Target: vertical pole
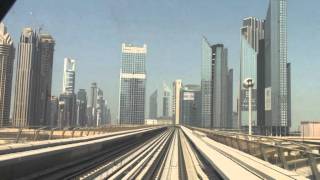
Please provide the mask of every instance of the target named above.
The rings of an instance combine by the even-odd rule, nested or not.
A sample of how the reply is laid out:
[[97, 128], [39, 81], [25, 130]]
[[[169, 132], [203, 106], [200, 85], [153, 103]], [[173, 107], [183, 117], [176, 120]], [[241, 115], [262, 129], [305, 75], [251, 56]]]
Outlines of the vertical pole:
[[249, 100], [248, 104], [249, 108], [249, 123], [248, 121], [249, 125], [249, 134], [251, 137], [252, 133], [252, 103], [250, 102], [252, 102], [251, 98], [252, 100], [252, 95], [251, 90], [252, 92], [252, 88], [250, 85], [249, 90]]

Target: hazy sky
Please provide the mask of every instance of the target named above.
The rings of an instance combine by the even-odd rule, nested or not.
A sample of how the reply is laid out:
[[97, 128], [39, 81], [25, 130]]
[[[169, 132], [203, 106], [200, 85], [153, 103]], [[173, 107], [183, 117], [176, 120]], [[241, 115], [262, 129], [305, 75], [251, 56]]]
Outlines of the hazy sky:
[[[18, 0], [4, 20], [16, 46], [22, 29], [27, 26], [35, 27], [42, 26], [43, 31], [50, 33], [54, 38], [56, 42], [54, 58], [53, 81], [53, 95], [59, 95], [62, 87], [63, 60], [65, 56], [77, 59], [76, 89], [83, 88], [89, 90], [91, 82], [96, 81], [99, 87], [103, 89], [107, 100], [111, 107], [113, 118], [117, 115], [121, 45], [124, 42], [139, 44], [147, 43], [148, 47], [147, 64], [147, 101], [152, 91], [164, 81], [170, 84], [175, 79], [182, 79], [184, 84], [192, 83], [200, 85], [201, 47], [201, 38], [204, 34], [211, 43], [224, 43], [229, 50], [229, 67], [235, 68], [234, 87], [239, 87], [240, 35], [239, 31], [243, 17], [254, 16], [261, 18], [265, 18], [268, 4], [268, 0], [143, 0], [97, 0], [91, 1], [69, 0]], [[292, 64], [292, 117], [295, 128], [301, 120], [320, 120], [320, 67], [320, 21], [319, 0], [310, 0], [306, 3], [300, 0], [288, 0], [288, 26], [289, 60]], [[234, 88], [234, 96], [238, 97], [238, 89]]]

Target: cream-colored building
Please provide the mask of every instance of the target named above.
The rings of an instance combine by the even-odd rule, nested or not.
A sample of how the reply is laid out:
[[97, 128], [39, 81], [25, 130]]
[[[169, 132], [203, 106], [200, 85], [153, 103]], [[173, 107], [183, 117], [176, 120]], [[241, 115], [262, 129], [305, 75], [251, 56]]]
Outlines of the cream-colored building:
[[302, 121], [300, 127], [301, 137], [320, 137], [320, 121]]
[[175, 80], [173, 83], [173, 90], [172, 107], [172, 112], [174, 123], [175, 124], [180, 124], [180, 96], [182, 85], [182, 81], [180, 80]]
[[37, 84], [38, 84], [36, 76], [38, 71], [38, 66], [36, 53], [37, 39], [36, 33], [30, 28], [24, 28], [21, 34], [20, 41], [18, 46], [17, 61], [16, 69], [15, 92], [14, 101], [13, 120], [12, 125], [18, 127], [34, 126], [38, 125], [35, 112], [36, 104], [36, 97]]

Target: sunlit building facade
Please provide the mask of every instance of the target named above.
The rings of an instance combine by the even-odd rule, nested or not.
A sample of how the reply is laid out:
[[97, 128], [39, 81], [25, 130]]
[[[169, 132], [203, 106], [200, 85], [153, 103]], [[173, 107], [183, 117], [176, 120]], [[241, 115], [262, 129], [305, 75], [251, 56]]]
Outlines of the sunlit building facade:
[[90, 126], [96, 126], [97, 122], [97, 99], [98, 87], [96, 82], [92, 82], [94, 83], [91, 83], [90, 92], [89, 102], [88, 111], [88, 122]]
[[10, 124], [10, 116], [11, 96], [12, 84], [13, 68], [15, 52], [15, 48], [11, 37], [7, 31], [7, 29], [3, 23], [0, 23], [0, 127], [9, 126]]
[[20, 127], [40, 126], [36, 118], [36, 102], [38, 94], [36, 94], [37, 90], [38, 81], [37, 80], [38, 61], [37, 56], [37, 37], [35, 32], [30, 28], [24, 28], [20, 37], [20, 41], [18, 46], [17, 63], [16, 70], [15, 93], [14, 99], [13, 122], [13, 126]]
[[62, 128], [65, 127], [73, 127], [77, 126], [77, 101], [75, 91], [76, 66], [76, 61], [73, 59], [69, 58], [65, 58], [64, 61], [63, 83], [62, 86], [63, 86], [62, 93], [59, 98], [59, 106], [58, 127]]
[[201, 127], [206, 128], [210, 128], [212, 127], [213, 115], [213, 98], [212, 94], [213, 88], [213, 79], [212, 74], [214, 70], [213, 68], [214, 64], [212, 58], [212, 49], [210, 44], [207, 39], [204, 36], [202, 39], [202, 55], [201, 76], [201, 94], [202, 98], [201, 109]]
[[122, 46], [121, 65], [120, 78], [119, 117], [119, 124], [144, 124], [145, 116], [145, 100], [146, 78], [146, 71], [145, 64], [147, 52], [147, 45], [140, 46], [136, 46], [129, 44], [123, 43]]
[[265, 88], [265, 119], [266, 133], [272, 135], [284, 135], [288, 134], [291, 123], [290, 114], [291, 110], [290, 99], [290, 82], [288, 82], [290, 75], [290, 66], [288, 66], [287, 37], [287, 0], [270, 0], [265, 25]]
[[159, 90], [158, 105], [158, 117], [160, 117], [166, 119], [170, 119], [172, 115], [172, 110], [171, 112], [172, 106], [172, 91], [170, 87], [165, 83], [163, 83], [160, 92]]
[[63, 82], [63, 86], [62, 93], [67, 94], [74, 94], [75, 90], [75, 78], [76, 64], [76, 60], [69, 58], [65, 58], [64, 61]]
[[181, 95], [182, 81], [180, 80], [175, 80], [173, 83], [173, 89], [172, 104], [172, 108], [173, 124], [180, 124], [181, 116], [181, 108], [180, 110], [181, 102], [180, 104], [181, 99]]
[[208, 128], [227, 128], [228, 99], [228, 63], [228, 51], [223, 44], [219, 44], [211, 45], [205, 37], [203, 37], [202, 42], [202, 60], [201, 83], [201, 121], [201, 127]]
[[252, 90], [252, 125], [255, 126], [257, 125], [257, 62], [257, 56], [259, 52], [259, 40], [264, 39], [264, 21], [258, 19], [254, 17], [248, 17], [243, 20], [241, 31], [241, 49], [240, 54], [241, 52], [240, 61], [240, 120], [242, 127], [247, 127], [248, 125], [249, 112], [248, 111], [249, 102], [248, 101], [249, 97], [249, 93], [248, 89], [244, 88], [242, 85], [243, 81], [247, 78], [252, 78], [255, 84]]

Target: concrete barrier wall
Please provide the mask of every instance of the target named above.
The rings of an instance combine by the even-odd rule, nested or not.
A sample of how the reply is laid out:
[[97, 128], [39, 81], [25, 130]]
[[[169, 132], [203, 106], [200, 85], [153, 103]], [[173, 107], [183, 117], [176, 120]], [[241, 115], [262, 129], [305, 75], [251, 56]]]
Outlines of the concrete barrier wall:
[[97, 156], [101, 156], [101, 153], [111, 152], [116, 150], [122, 146], [127, 143], [131, 143], [137, 141], [144, 141], [149, 138], [155, 134], [159, 133], [165, 129], [164, 127], [160, 128], [138, 132], [134, 132], [127, 135], [121, 135], [99, 139], [78, 143], [52, 147], [5, 155], [0, 155], [0, 169], [1, 179], [31, 178], [37, 178], [42, 175], [49, 174], [52, 172], [56, 173], [60, 171], [54, 171], [56, 170], [67, 169], [76, 165], [80, 163], [86, 163], [89, 159], [94, 158]]

